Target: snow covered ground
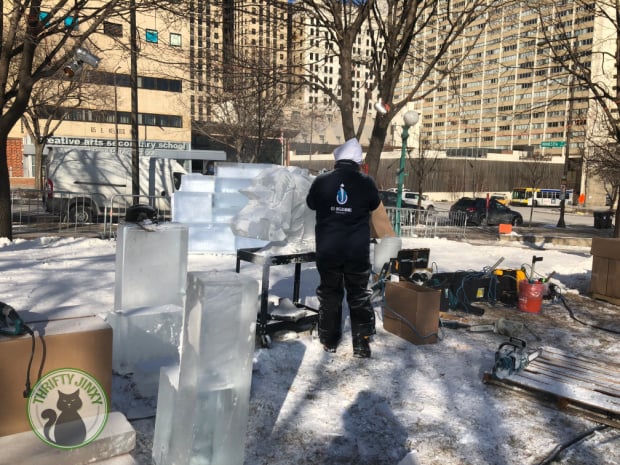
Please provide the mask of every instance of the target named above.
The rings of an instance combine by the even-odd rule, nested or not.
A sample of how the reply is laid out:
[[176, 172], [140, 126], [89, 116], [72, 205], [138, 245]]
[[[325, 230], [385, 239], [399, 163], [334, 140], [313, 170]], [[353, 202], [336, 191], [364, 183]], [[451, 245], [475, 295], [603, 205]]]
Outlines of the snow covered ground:
[[[372, 344], [373, 358], [365, 360], [352, 358], [350, 336], [347, 330], [336, 354], [326, 354], [310, 333], [277, 334], [270, 349], [256, 347], [245, 465], [314, 465], [319, 464], [396, 465], [404, 458], [422, 465], [487, 465], [542, 464], [555, 448], [594, 428], [598, 423], [561, 410], [538, 398], [528, 397], [507, 388], [482, 383], [483, 374], [492, 369], [496, 348], [507, 338], [498, 334], [443, 329], [438, 344], [414, 345], [382, 329], [381, 311], [377, 308], [377, 333]], [[99, 313], [114, 308], [115, 241], [93, 239], [48, 237], [35, 240], [0, 241], [0, 299], [30, 318], [34, 312], [55, 318]], [[533, 255], [544, 257], [535, 267], [543, 277], [555, 271], [552, 281], [559, 285], [571, 310], [581, 320], [620, 331], [619, 307], [586, 298], [592, 263], [588, 248], [576, 247], [534, 249], [515, 243], [475, 245], [442, 239], [404, 239], [403, 248], [430, 248], [430, 259], [436, 271], [481, 270], [503, 258], [502, 268], [529, 268]], [[607, 363], [617, 363], [620, 358], [619, 335], [575, 322], [564, 305], [545, 301], [540, 314], [525, 313], [500, 304], [485, 306], [484, 316], [463, 315], [474, 323], [488, 323], [504, 318], [525, 323], [531, 331], [524, 335], [529, 347], [549, 346]], [[592, 433], [562, 453], [558, 464], [620, 464], [620, 430], [605, 428]], [[152, 410], [156, 400], [136, 397], [131, 388], [131, 379], [115, 377], [112, 405], [125, 413]], [[234, 255], [204, 254], [189, 256], [189, 271], [224, 270], [235, 271]], [[141, 464], [149, 464], [154, 418], [147, 414], [145, 419], [131, 420], [139, 435], [134, 457]], [[293, 265], [271, 267], [271, 295], [292, 297]], [[318, 278], [314, 263], [302, 266], [301, 296], [314, 296]], [[260, 279], [261, 266], [242, 262], [241, 272]]]

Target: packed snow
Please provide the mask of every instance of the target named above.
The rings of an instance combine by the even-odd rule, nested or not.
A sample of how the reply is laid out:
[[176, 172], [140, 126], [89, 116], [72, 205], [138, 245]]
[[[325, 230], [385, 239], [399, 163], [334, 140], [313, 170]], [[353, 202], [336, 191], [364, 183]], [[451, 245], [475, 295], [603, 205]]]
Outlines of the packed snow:
[[[315, 336], [308, 332], [287, 332], [274, 335], [270, 349], [256, 344], [245, 456], [245, 465], [336, 464], [377, 465], [417, 464], [424, 465], [504, 465], [544, 463], [554, 450], [587, 432], [584, 438], [559, 453], [558, 464], [620, 464], [620, 432], [585, 418], [535, 396], [529, 396], [503, 386], [482, 383], [483, 374], [492, 369], [496, 349], [507, 337], [491, 332], [474, 333], [461, 329], [441, 329], [438, 343], [416, 346], [382, 329], [382, 310], [377, 306], [377, 330], [370, 359], [353, 359], [347, 321], [342, 343], [335, 354], [325, 353]], [[500, 268], [531, 268], [532, 255], [544, 257], [536, 266], [536, 275], [547, 276], [554, 272], [550, 281], [558, 285], [568, 306], [545, 299], [541, 313], [526, 313], [502, 304], [486, 305], [483, 316], [453, 312], [473, 323], [492, 323], [500, 318], [524, 322], [529, 332], [523, 336], [529, 347], [550, 346], [607, 364], [619, 363], [620, 348], [617, 332], [620, 328], [619, 307], [587, 297], [592, 265], [589, 247], [530, 248], [517, 242], [476, 244], [444, 239], [424, 239], [404, 238], [402, 248], [429, 248], [432, 269], [441, 272], [487, 269], [503, 257]], [[0, 300], [12, 306], [27, 320], [84, 316], [114, 310], [115, 240], [45, 237], [34, 240], [0, 240]], [[131, 377], [115, 376], [112, 407], [126, 414], [139, 435], [133, 456], [139, 464], [150, 464], [156, 399], [140, 397], [131, 388]], [[189, 254], [189, 271], [235, 270], [235, 256], [231, 254]], [[270, 296], [292, 297], [293, 265], [272, 266], [270, 277]], [[313, 262], [302, 266], [301, 297], [314, 297], [318, 276]], [[260, 280], [262, 267], [242, 261], [241, 272]], [[615, 333], [594, 328], [573, 319], [568, 308], [582, 321], [612, 329]]]

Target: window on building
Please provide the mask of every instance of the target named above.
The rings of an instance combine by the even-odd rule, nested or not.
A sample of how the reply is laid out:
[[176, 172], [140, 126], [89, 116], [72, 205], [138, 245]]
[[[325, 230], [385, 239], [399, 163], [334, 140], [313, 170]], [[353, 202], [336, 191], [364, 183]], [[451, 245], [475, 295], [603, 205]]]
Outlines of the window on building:
[[78, 18], [76, 17], [66, 17], [64, 20], [64, 24], [66, 28], [75, 29], [77, 29], [78, 25]]
[[116, 37], [122, 37], [123, 33], [123, 29], [122, 24], [114, 23], [105, 21], [103, 24], [104, 30], [104, 34], [109, 36]]
[[176, 47], [180, 47], [182, 44], [182, 38], [181, 34], [175, 33], [170, 33], [170, 45]]
[[145, 38], [146, 42], [151, 43], [158, 43], [158, 31], [151, 29], [146, 29], [146, 33]]

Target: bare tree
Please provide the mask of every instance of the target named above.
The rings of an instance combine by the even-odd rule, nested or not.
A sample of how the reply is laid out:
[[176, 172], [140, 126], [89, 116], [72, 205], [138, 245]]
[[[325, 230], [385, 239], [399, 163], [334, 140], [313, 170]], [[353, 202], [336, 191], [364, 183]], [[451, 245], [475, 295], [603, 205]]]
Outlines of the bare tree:
[[[35, 149], [35, 189], [42, 189], [42, 162], [43, 154], [47, 141], [62, 124], [70, 113], [85, 104], [89, 104], [89, 108], [96, 108], [102, 106], [110, 97], [108, 88], [99, 88], [95, 93], [85, 83], [84, 77], [93, 73], [87, 68], [69, 78], [63, 71], [53, 78], [37, 82], [33, 87], [30, 102], [22, 118], [25, 127], [33, 142]], [[97, 80], [91, 78], [91, 82]]]
[[[43, 2], [39, 0], [17, 0], [9, 2], [2, 2], [3, 14], [0, 23], [0, 35], [2, 39], [0, 50], [0, 236], [12, 239], [9, 173], [7, 155], [7, 143], [10, 131], [26, 112], [34, 87], [37, 83], [50, 78], [60, 72], [75, 56], [75, 51], [80, 47], [94, 47], [90, 41], [91, 36], [101, 32], [103, 22], [113, 18], [121, 18], [129, 12], [129, 6], [127, 2], [119, 0], [112, 0], [104, 2], [97, 0], [58, 0], [51, 2]], [[146, 10], [153, 9], [154, 5], [163, 10], [171, 5], [173, 9], [182, 7], [173, 0], [152, 1], [143, 0], [138, 8]]]
[[[467, 38], [469, 44], [474, 44], [486, 26], [487, 12], [502, 1], [475, 0], [464, 2], [445, 0], [404, 0], [380, 1], [303, 0], [295, 2], [305, 23], [323, 32], [311, 38], [314, 46], [325, 51], [320, 61], [304, 67], [301, 76], [306, 85], [319, 89], [333, 101], [340, 110], [345, 139], [359, 136], [367, 115], [368, 101], [375, 90], [383, 102], [389, 102], [391, 109], [385, 114], [375, 115], [370, 144], [366, 157], [370, 175], [377, 176], [381, 154], [392, 119], [410, 102], [421, 99], [444, 84], [446, 80], [468, 57], [467, 53], [450, 53], [458, 40]], [[322, 79], [311, 66], [320, 67], [335, 60], [339, 66], [339, 78], [336, 84]], [[353, 94], [365, 90], [365, 103], [358, 127], [355, 126]], [[356, 55], [357, 43], [368, 30], [373, 52], [369, 57]], [[432, 34], [434, 41], [433, 53], [428, 53], [424, 47], [412, 46], [425, 34]], [[367, 74], [366, 89], [354, 89], [353, 72]], [[396, 101], [395, 88], [406, 78], [412, 83], [400, 100]]]
[[410, 169], [410, 173], [413, 173], [418, 190], [417, 191], [419, 195], [418, 200], [418, 209], [422, 208], [422, 197], [424, 190], [424, 180], [436, 169], [438, 162], [438, 147], [434, 147], [430, 140], [420, 135], [418, 145], [417, 156], [409, 156], [407, 161]]
[[544, 158], [538, 153], [534, 153], [530, 159], [524, 161], [521, 171], [522, 178], [524, 179], [528, 187], [532, 189], [531, 196], [532, 194], [532, 199], [530, 207], [530, 213], [528, 225], [530, 227], [532, 226], [533, 212], [536, 205], [536, 189], [540, 187], [543, 180], [548, 177], [549, 163], [544, 161]]

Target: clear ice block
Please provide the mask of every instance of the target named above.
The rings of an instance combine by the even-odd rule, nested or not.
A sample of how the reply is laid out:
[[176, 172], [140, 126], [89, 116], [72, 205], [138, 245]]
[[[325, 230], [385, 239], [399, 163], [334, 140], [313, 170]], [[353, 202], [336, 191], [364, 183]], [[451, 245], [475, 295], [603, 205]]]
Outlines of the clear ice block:
[[[159, 454], [158, 465], [184, 464], [197, 465], [243, 465], [244, 445], [247, 428], [256, 319], [258, 308], [258, 283], [254, 278], [231, 272], [189, 272], [182, 338], [178, 388], [173, 405], [165, 399], [169, 396], [165, 392], [158, 400], [157, 415], [172, 419], [172, 426], [169, 431], [164, 431], [164, 427], [157, 428], [161, 421], [156, 421], [157, 450], [153, 454]], [[169, 440], [162, 436], [169, 433]], [[174, 408], [172, 415], [167, 409]]]
[[163, 305], [168, 304], [183, 306], [184, 302], [186, 283], [188, 243], [188, 227], [175, 223], [165, 223], [157, 226], [154, 231], [147, 231], [134, 224], [126, 223], [119, 226], [116, 251], [114, 310], [128, 309]]

